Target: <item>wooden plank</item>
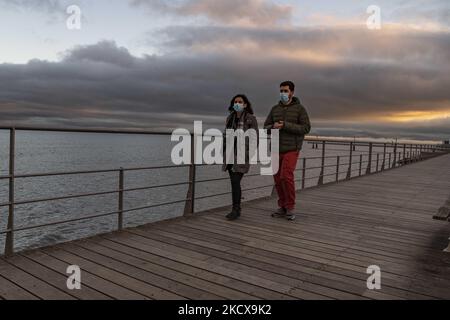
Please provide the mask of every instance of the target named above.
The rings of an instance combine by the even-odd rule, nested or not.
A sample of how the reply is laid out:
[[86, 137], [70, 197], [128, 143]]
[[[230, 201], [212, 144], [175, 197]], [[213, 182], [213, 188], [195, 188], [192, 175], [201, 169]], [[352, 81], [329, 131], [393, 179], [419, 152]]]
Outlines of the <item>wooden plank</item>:
[[[144, 300], [145, 297], [112, 282], [107, 279], [102, 278], [81, 268], [82, 270], [82, 287], [88, 287], [94, 289], [99, 292], [112, 299], [125, 300]], [[59, 273], [64, 274], [68, 266], [72, 264], [49, 255], [40, 250], [27, 253], [26, 256], [30, 259], [47, 267]]]
[[166, 277], [138, 268], [127, 263], [133, 257], [121, 255], [121, 256], [125, 262], [113, 259], [112, 257], [117, 257], [118, 253], [111, 250], [107, 251], [111, 255], [107, 255], [89, 250], [93, 245], [89, 244], [87, 247], [74, 244], [66, 244], [68, 245], [61, 246], [64, 250], [89, 260], [96, 264], [129, 276], [141, 281], [162, 289], [162, 292], [175, 293], [189, 299], [202, 300], [222, 300], [223, 298], [218, 291], [217, 295], [173, 280], [169, 277], [175, 275], [165, 272]]
[[[227, 299], [240, 300], [256, 300], [256, 297], [224, 286], [218, 285], [212, 282], [206, 281], [201, 278], [198, 278], [188, 273], [176, 271], [169, 267], [175, 262], [167, 263], [167, 262], [161, 265], [149, 262], [149, 261], [126, 254], [120, 251], [113, 250], [107, 247], [99, 245], [95, 242], [91, 241], [77, 243], [76, 244], [98, 253], [106, 255], [117, 260], [131, 265], [143, 270], [162, 275], [168, 278], [198, 289], [201, 291], [206, 291], [215, 294], [219, 294]], [[201, 293], [193, 296], [198, 299], [212, 298], [211, 296], [205, 297]], [[186, 271], [185, 268], [180, 270]]]
[[[208, 254], [215, 255], [213, 256], [224, 258], [228, 255], [224, 253], [223, 252], [214, 254], [214, 253], [207, 249], [203, 248], [202, 248], [198, 250], [200, 250], [208, 252]], [[234, 257], [229, 258], [230, 261], [240, 260], [237, 258], [239, 257], [232, 256]], [[189, 247], [189, 244], [178, 243], [178, 246], [182, 246]], [[154, 231], [153, 229], [151, 233], [148, 233], [148, 236], [154, 237], [153, 236]], [[366, 270], [361, 268], [359, 271], [362, 273], [366, 272], [364, 271]], [[277, 275], [275, 274], [274, 273], [273, 277], [277, 278]], [[170, 243], [170, 240], [166, 239], [164, 239], [164, 241], [169, 241]], [[159, 234], [158, 237], [160, 237]], [[422, 296], [421, 296], [422, 298], [424, 297]]]
[[[253, 218], [252, 223], [247, 223], [240, 221], [239, 226], [244, 223], [246, 229], [251, 232], [259, 232], [266, 235], [275, 237], [275, 238], [289, 235], [289, 237], [303, 239], [311, 239], [319, 245], [332, 245], [346, 249], [351, 247], [355, 247], [354, 242], [341, 239], [337, 240], [336, 237], [332, 237], [326, 234], [325, 230], [317, 232], [311, 232], [310, 228], [305, 228], [305, 230], [296, 230], [297, 232], [293, 230], [284, 229], [284, 227], [277, 226], [261, 223], [261, 221], [256, 222]], [[189, 226], [196, 228], [203, 226], [211, 227], [210, 224], [220, 224], [223, 229], [225, 225], [224, 221], [214, 220], [210, 220], [206, 222], [202, 219], [189, 224]], [[388, 256], [395, 257], [399, 255], [387, 252], [383, 250], [379, 250], [372, 248], [372, 252], [374, 252]], [[234, 227], [239, 227], [236, 223]], [[366, 248], [360, 249], [366, 251]], [[403, 255], [403, 257], [408, 257], [407, 255]], [[217, 226], [213, 227], [217, 229]]]
[[[244, 265], [256, 267], [272, 272], [276, 274], [288, 276], [294, 280], [302, 280], [302, 287], [308, 287], [308, 290], [318, 290], [320, 294], [324, 294], [326, 288], [337, 289], [339, 288], [339, 292], [328, 292], [333, 297], [339, 296], [341, 298], [349, 298], [356, 299], [359, 297], [351, 294], [361, 291], [359, 287], [348, 284], [348, 278], [343, 281], [337, 282], [330, 278], [326, 279], [314, 276], [318, 270], [311, 268], [306, 268], [298, 264], [291, 264], [279, 259], [271, 259], [267, 257], [259, 256], [249, 251], [243, 250], [238, 246], [229, 253], [231, 254], [221, 253], [217, 254], [217, 256], [229, 260], [238, 262]], [[215, 238], [213, 233], [201, 234], [191, 229], [179, 227], [174, 227], [172, 224], [170, 232], [180, 231], [180, 234], [188, 234], [193, 237], [207, 241], [215, 242]], [[223, 239], [220, 241], [228, 241]]]
[[[432, 298], [425, 295], [412, 292], [408, 292], [402, 289], [398, 290], [393, 289], [397, 294], [401, 294], [407, 297], [414, 297], [417, 299], [423, 299], [428, 298], [426, 299]], [[229, 254], [223, 252], [217, 253], [212, 252], [210, 249], [204, 248], [197, 249], [219, 258], [226, 259]], [[132, 230], [143, 236], [153, 237], [157, 237], [161, 238], [158, 232], [153, 229], [147, 233], [143, 233], [139, 231]], [[353, 270], [358, 272], [366, 277], [365, 271], [367, 266], [363, 267], [351, 267], [348, 269]], [[230, 256], [227, 260], [234, 261], [238, 261], [241, 263], [243, 263], [239, 257], [234, 256]], [[399, 280], [394, 276], [386, 276], [385, 274], [384, 278], [393, 278], [389, 280], [390, 284], [395, 284], [394, 280]], [[404, 288], [409, 287], [409, 281], [405, 284], [397, 284], [396, 286], [399, 288]], [[189, 244], [182, 243], [178, 243], [178, 246], [191, 247]], [[162, 238], [165, 241], [169, 241], [169, 243], [175, 243], [169, 240]], [[253, 261], [250, 265], [254, 265], [257, 263]], [[153, 234], [158, 233], [158, 236]], [[283, 257], [279, 259], [284, 260]], [[363, 283], [365, 286], [365, 279]], [[276, 277], [276, 274], [272, 277]]]
[[18, 255], [9, 259], [8, 258], [8, 262], [21, 269], [33, 276], [44, 281], [49, 284], [55, 287], [73, 297], [78, 299], [95, 300], [104, 300], [109, 298], [101, 293], [83, 285], [80, 290], [68, 290], [67, 285], [68, 274], [61, 274], [41, 265], [26, 257]]
[[[377, 241], [371, 240], [371, 234], [353, 231], [353, 237], [350, 239], [342, 235], [341, 231], [336, 231], [333, 235], [333, 228], [328, 230], [322, 226], [318, 226], [315, 224], [305, 224], [302, 217], [298, 218], [298, 224], [295, 225], [291, 223], [280, 224], [280, 222], [272, 219], [271, 221], [265, 221], [266, 217], [250, 218], [243, 217], [238, 223], [248, 226], [260, 226], [265, 227], [270, 230], [279, 230], [282, 232], [294, 234], [302, 234], [320, 237], [322, 239], [329, 239], [332, 241], [339, 241], [353, 244], [358, 243], [363, 244], [367, 242], [371, 247], [378, 248], [378, 247], [389, 252], [399, 253], [410, 253], [414, 256], [417, 256], [417, 248], [414, 248], [409, 245], [408, 246], [395, 243], [388, 241], [383, 241], [377, 238]], [[209, 217], [205, 217], [206, 220], [211, 220], [224, 223], [221, 218]], [[336, 225], [334, 229], [340, 228], [341, 227]], [[426, 254], [425, 249], [423, 253]], [[367, 237], [363, 237], [364, 234]]]
[[[298, 218], [303, 220], [308, 219], [308, 221], [315, 222], [307, 224], [308, 228], [318, 226], [329, 229], [334, 228], [338, 225], [340, 230], [336, 230], [340, 236], [345, 237], [344, 232], [352, 232], [349, 234], [359, 234], [365, 231], [374, 231], [381, 234], [380, 239], [388, 238], [398, 240], [407, 245], [411, 243], [406, 236], [402, 238], [391, 233], [389, 233], [384, 236], [382, 230], [375, 229], [384, 225], [394, 227], [394, 223], [392, 222], [392, 213], [388, 216], [380, 217], [380, 220], [374, 220], [369, 223], [366, 223], [366, 226], [354, 223], [353, 217], [349, 217], [339, 216], [339, 212], [334, 211], [332, 214], [333, 218], [324, 220], [318, 217], [321, 211], [313, 212], [305, 212], [301, 208]], [[271, 211], [270, 209], [257, 209], [261, 211], [255, 216], [258, 217], [257, 222], [262, 221], [273, 225], [275, 224], [280, 227], [280, 224], [272, 219], [270, 220], [269, 216]], [[421, 220], [421, 230], [434, 231], [441, 230], [440, 226], [433, 224], [432, 219], [429, 223], [430, 227], [425, 229], [424, 224], [431, 219]], [[430, 236], [427, 238], [417, 238], [420, 242], [417, 244], [427, 247], [427, 243], [429, 242]], [[243, 213], [244, 220], [248, 214], [255, 215], [252, 209], [246, 209]], [[285, 224], [284, 227], [289, 228], [289, 224]], [[354, 240], [355, 236], [352, 238], [346, 237], [350, 240]], [[297, 228], [302, 228], [302, 225], [294, 227]], [[340, 217], [340, 220], [333, 220], [339, 217]], [[346, 219], [344, 225], [343, 221], [344, 217]], [[262, 212], [267, 212], [267, 214], [260, 213]], [[219, 219], [218, 217], [214, 217], [212, 218]], [[383, 223], [379, 222], [383, 219]], [[398, 226], [400, 229], [401, 225]]]
[[4, 300], [38, 300], [38, 297], [37, 297], [26, 290], [15, 284], [0, 276], [0, 297]]
[[89, 259], [76, 255], [64, 250], [60, 246], [42, 250], [46, 253], [54, 257], [73, 265], [78, 265], [83, 270], [85, 270], [129, 290], [130, 292], [134, 292], [135, 294], [133, 299], [142, 299], [146, 300], [151, 299], [161, 299], [170, 300], [185, 299], [181, 295], [177, 295], [124, 274], [98, 264], [89, 260]]
[[273, 243], [278, 243], [300, 247], [302, 246], [308, 248], [311, 252], [315, 251], [319, 254], [322, 252], [338, 255], [351, 257], [357, 254], [367, 259], [377, 259], [388, 262], [398, 261], [398, 257], [408, 260], [408, 259], [413, 260], [409, 256], [401, 255], [383, 255], [362, 251], [352, 250], [353, 243], [335, 245], [334, 247], [332, 241], [323, 240], [317, 237], [307, 237], [301, 232], [294, 234], [295, 233], [272, 232], [274, 230], [255, 227], [253, 224], [251, 225], [236, 224], [232, 227], [225, 223], [217, 221], [209, 221], [208, 224], [198, 222], [186, 225], [193, 228], [202, 228], [204, 230], [208, 228], [216, 232], [217, 230], [221, 235], [225, 232], [243, 231], [246, 235], [244, 239], [251, 237], [255, 239], [271, 241]]
[[[284, 232], [291, 232], [295, 234], [309, 234], [314, 233], [319, 238], [326, 239], [326, 234], [331, 233], [333, 241], [337, 241], [349, 243], [357, 241], [362, 243], [366, 242], [370, 242], [370, 246], [373, 247], [373, 242], [379, 243], [377, 245], [383, 247], [383, 250], [400, 253], [410, 253], [417, 257], [417, 251], [419, 248], [422, 254], [431, 253], [433, 256], [436, 248], [440, 249], [445, 244], [447, 235], [437, 235], [433, 234], [433, 241], [429, 238], [425, 240], [421, 240], [417, 239], [415, 243], [411, 241], [402, 241], [397, 238], [384, 235], [378, 229], [376, 225], [372, 229], [362, 230], [347, 230], [339, 224], [332, 226], [325, 225], [320, 222], [310, 221], [314, 219], [300, 215], [298, 217], [298, 224], [293, 224], [281, 223], [269, 218], [252, 213], [250, 209], [245, 217], [243, 217], [239, 223], [254, 225], [263, 225], [269, 228], [276, 230], [280, 229]], [[343, 239], [342, 233], [351, 232], [356, 238], [352, 240], [347, 238]], [[218, 222], [224, 223], [222, 218], [207, 217]], [[332, 235], [332, 231], [337, 229], [341, 230]], [[253, 222], [256, 218], [258, 222]]]
[[[446, 269], [441, 270], [446, 274], [448, 270], [448, 261], [446, 265], [447, 269]], [[413, 263], [416, 264], [418, 263], [417, 259], [412, 261], [410, 259], [409, 263]], [[399, 266], [403, 265], [405, 261], [400, 261], [395, 264], [401, 265]], [[253, 236], [249, 230], [248, 235], [249, 236], [253, 238]], [[237, 228], [238, 224], [233, 224], [233, 228]], [[425, 261], [424, 266], [427, 266], [428, 268], [428, 263], [429, 262]], [[191, 224], [196, 226], [196, 228], [199, 224], [199, 223]], [[220, 227], [216, 226], [213, 228], [227, 228], [225, 227]], [[440, 267], [437, 265], [433, 265], [433, 267]], [[209, 226], [210, 229], [213, 229], [211, 228], [213, 227]], [[231, 229], [229, 232], [233, 232]], [[224, 223], [222, 224], [226, 224], [228, 223]], [[266, 231], [269, 232], [269, 230]], [[348, 254], [343, 254], [346, 255]], [[431, 268], [431, 265], [430, 266]]]
[[3, 260], [0, 260], [0, 275], [5, 278], [12, 282], [23, 289], [31, 293], [35, 296], [41, 299], [52, 300], [74, 300], [74, 297], [52, 286], [41, 280], [18, 268], [14, 266]]
[[[314, 299], [325, 298], [325, 297], [311, 293], [299, 290], [289, 285], [281, 284], [271, 280], [264, 279], [254, 275], [240, 272], [236, 270], [232, 270], [213, 264], [198, 260], [192, 259], [189, 262], [194, 266], [201, 267], [213, 272], [245, 282], [268, 289], [277, 293], [299, 299]], [[137, 246], [140, 242], [140, 249], [144, 250], [153, 249], [148, 247], [147, 242], [148, 238], [133, 234], [129, 234], [129, 239], [133, 240], [133, 246]], [[167, 247], [165, 242], [161, 242], [161, 246]], [[172, 245], [171, 249], [180, 249], [176, 246]], [[156, 240], [151, 242], [155, 244]], [[197, 251], [193, 251], [194, 254]]]
[[294, 299], [288, 296], [279, 294], [269, 290], [250, 284], [210, 271], [207, 264], [200, 266], [196, 264], [194, 259], [172, 253], [168, 251], [162, 252], [156, 248], [152, 248], [139, 243], [136, 243], [122, 235], [121, 237], [112, 237], [111, 240], [105, 238], [100, 240], [96, 238], [96, 243], [102, 246], [113, 249], [117, 251], [126, 253], [143, 260], [148, 261], [161, 266], [182, 272], [185, 272], [195, 277], [203, 279], [208, 282], [215, 283], [228, 288], [232, 288], [256, 297], [263, 299], [273, 299], [277, 300]]

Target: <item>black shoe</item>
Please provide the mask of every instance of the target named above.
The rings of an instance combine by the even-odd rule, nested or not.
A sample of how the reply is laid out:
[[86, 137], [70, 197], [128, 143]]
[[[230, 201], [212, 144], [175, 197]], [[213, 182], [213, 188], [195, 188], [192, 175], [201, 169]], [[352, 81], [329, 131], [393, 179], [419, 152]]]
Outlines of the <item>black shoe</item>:
[[239, 207], [233, 207], [233, 208], [232, 212], [227, 215], [226, 217], [229, 221], [233, 221], [239, 218], [241, 214], [241, 208]]
[[287, 212], [285, 208], [279, 208], [276, 212], [272, 213], [272, 217], [277, 218], [281, 218], [286, 217], [286, 214]]

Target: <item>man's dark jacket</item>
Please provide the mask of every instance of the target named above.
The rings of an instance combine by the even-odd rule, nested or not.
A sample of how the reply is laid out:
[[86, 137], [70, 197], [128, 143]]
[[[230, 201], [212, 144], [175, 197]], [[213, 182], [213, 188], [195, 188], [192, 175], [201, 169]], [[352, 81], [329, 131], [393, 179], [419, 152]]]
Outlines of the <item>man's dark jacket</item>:
[[280, 153], [284, 153], [292, 151], [300, 151], [302, 148], [305, 135], [309, 134], [311, 130], [311, 126], [309, 117], [305, 107], [301, 103], [297, 97], [293, 97], [292, 102], [285, 106], [280, 100], [279, 104], [273, 107], [263, 127], [268, 130], [273, 129], [274, 124], [280, 121], [284, 121], [284, 127], [280, 131], [280, 142], [279, 140]]

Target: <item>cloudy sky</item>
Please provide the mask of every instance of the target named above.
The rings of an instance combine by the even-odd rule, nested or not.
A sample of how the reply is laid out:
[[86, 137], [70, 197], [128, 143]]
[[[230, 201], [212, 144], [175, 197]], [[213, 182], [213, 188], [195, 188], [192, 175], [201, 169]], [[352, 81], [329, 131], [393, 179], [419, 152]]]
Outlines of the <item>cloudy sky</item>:
[[[252, 101], [258, 117], [262, 122], [272, 106], [278, 102], [278, 84], [284, 80], [293, 80], [297, 85], [297, 94], [308, 110], [314, 127], [313, 134], [324, 135], [442, 139], [450, 137], [450, 2], [446, 0], [377, 0], [305, 1], [281, 0], [0, 0], [0, 125], [165, 130], [191, 126], [194, 120], [202, 120], [209, 126], [222, 127], [230, 98], [237, 93], [246, 93]], [[67, 29], [67, 7], [77, 5], [81, 10], [81, 30]], [[372, 30], [367, 27], [368, 8], [376, 4], [381, 10], [381, 30]]]

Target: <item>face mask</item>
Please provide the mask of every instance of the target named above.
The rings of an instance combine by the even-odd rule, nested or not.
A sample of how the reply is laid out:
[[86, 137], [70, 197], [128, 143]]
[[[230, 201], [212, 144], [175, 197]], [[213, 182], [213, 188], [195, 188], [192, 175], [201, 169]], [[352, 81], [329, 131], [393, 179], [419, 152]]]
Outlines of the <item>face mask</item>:
[[281, 93], [280, 96], [282, 102], [284, 103], [288, 103], [290, 99], [289, 94], [287, 93]]
[[233, 107], [236, 112], [242, 112], [244, 109], [244, 105], [242, 104], [235, 104]]

